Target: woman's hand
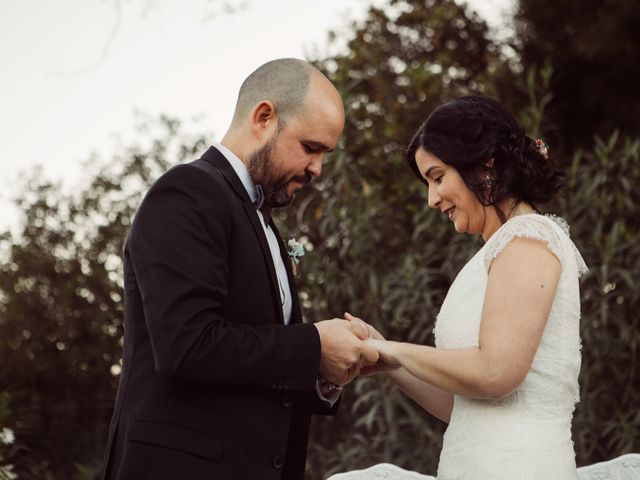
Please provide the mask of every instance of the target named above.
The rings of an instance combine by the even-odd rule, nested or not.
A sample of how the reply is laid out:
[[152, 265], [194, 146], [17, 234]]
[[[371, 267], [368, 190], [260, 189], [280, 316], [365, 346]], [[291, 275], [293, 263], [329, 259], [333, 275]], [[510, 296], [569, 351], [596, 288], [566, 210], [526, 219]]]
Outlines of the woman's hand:
[[[378, 332], [375, 328], [358, 317], [356, 317], [348, 313], [345, 313], [345, 319], [351, 322], [353, 326], [352, 328], [361, 332], [368, 332], [368, 339], [364, 340], [369, 344], [371, 341], [375, 341], [385, 343], [396, 343], [394, 342], [386, 342], [384, 336]], [[363, 363], [360, 370], [360, 375], [370, 375], [392, 371], [397, 369], [401, 366], [398, 364], [391, 364], [385, 361], [381, 357], [376, 363]], [[377, 349], [375, 345], [372, 346]]]
[[379, 358], [378, 363], [382, 362], [386, 365], [392, 367], [400, 367], [401, 365], [397, 357], [398, 355], [398, 346], [401, 345], [397, 342], [384, 340], [372, 339], [371, 338], [365, 341], [366, 343], [377, 350], [379, 354]]
[[352, 328], [360, 332], [366, 332], [366, 337], [361, 336], [363, 335], [358, 334], [359, 337], [363, 339], [370, 338], [381, 340], [385, 340], [385, 338], [371, 325], [365, 322], [358, 317], [356, 317], [345, 311], [344, 318], [352, 323]]

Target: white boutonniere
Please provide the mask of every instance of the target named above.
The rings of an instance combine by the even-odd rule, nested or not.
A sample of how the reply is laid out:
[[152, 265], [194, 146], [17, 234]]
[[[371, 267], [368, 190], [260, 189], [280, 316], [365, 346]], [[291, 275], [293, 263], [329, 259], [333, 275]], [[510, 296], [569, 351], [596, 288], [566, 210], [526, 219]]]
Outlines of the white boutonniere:
[[287, 244], [288, 248], [288, 254], [291, 261], [292, 269], [295, 276], [298, 274], [297, 270], [300, 260], [305, 254], [305, 250], [303, 245], [294, 238], [290, 238]]

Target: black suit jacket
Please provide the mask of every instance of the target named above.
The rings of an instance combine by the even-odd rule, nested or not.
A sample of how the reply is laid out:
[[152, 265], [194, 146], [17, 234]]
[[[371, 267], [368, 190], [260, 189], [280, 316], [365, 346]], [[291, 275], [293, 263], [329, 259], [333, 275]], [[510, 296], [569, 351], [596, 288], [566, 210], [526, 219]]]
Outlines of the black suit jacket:
[[125, 303], [123, 366], [105, 455], [104, 478], [111, 480], [216, 479], [303, 479], [311, 413], [336, 413], [319, 402], [315, 390], [320, 358], [320, 340], [315, 326], [302, 323], [299, 303], [285, 248], [276, 231], [288, 271], [293, 300], [291, 324], [284, 325], [276, 274], [268, 244], [254, 206], [231, 165], [219, 151], [212, 147], [198, 160], [169, 170], [150, 188], [134, 219], [124, 247]]

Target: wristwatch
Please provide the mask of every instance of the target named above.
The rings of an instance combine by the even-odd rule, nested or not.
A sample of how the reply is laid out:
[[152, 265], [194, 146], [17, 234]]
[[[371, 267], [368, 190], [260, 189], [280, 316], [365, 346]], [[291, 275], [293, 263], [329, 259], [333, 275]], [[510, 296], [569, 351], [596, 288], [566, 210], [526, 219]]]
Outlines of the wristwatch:
[[318, 376], [318, 387], [326, 393], [331, 393], [342, 390], [342, 386], [334, 383], [320, 376], [319, 378]]

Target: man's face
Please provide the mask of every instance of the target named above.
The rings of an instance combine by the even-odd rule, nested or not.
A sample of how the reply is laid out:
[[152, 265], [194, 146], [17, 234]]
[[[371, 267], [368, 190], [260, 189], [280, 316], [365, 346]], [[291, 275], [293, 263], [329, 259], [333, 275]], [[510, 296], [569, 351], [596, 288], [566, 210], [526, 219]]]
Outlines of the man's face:
[[280, 126], [264, 145], [252, 153], [249, 158], [249, 171], [254, 182], [262, 186], [265, 196], [265, 205], [274, 208], [288, 205], [293, 199], [294, 195], [321, 173], [324, 156], [335, 148], [342, 129], [342, 119], [331, 115], [326, 111], [311, 111], [309, 104], [304, 112], [288, 120], [284, 126]]

